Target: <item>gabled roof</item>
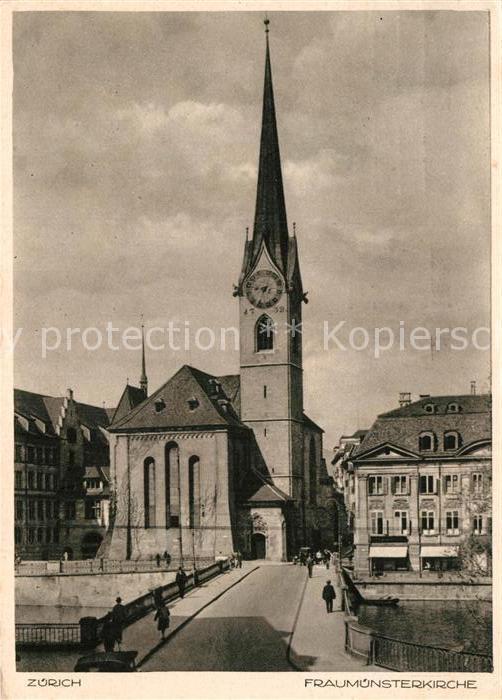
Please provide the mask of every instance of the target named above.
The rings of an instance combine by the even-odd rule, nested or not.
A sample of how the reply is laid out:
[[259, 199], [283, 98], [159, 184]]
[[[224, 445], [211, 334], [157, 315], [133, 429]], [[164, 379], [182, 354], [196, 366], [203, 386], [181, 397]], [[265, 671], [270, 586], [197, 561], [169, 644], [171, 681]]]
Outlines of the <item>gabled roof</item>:
[[247, 502], [252, 503], [285, 503], [294, 500], [272, 483], [263, 483], [253, 495], [247, 499]]
[[110, 478], [109, 473], [109, 467], [95, 466], [86, 466], [85, 469], [84, 478], [97, 478], [101, 479], [104, 483], [108, 483]]
[[126, 416], [131, 410], [144, 401], [146, 397], [143, 389], [127, 384], [120, 399], [117, 407], [114, 412], [111, 422], [117, 422]]
[[317, 424], [304, 413], [303, 416], [303, 420], [304, 424], [318, 432], [324, 433], [324, 430]]
[[[18, 389], [14, 389], [14, 411], [24, 417], [29, 423], [29, 432], [40, 433], [35, 421], [37, 419], [43, 422], [46, 427], [45, 435], [54, 437], [57, 433], [58, 422], [65, 401], [65, 397], [54, 397]], [[108, 410], [104, 408], [74, 401], [75, 408], [79, 421], [89, 429], [94, 437], [99, 441], [105, 440], [100, 428], [106, 428], [110, 422]], [[18, 420], [17, 427], [23, 429]]]
[[236, 383], [233, 374], [221, 381], [218, 377], [208, 374], [186, 364], [155, 392], [121, 419], [113, 422], [108, 430], [122, 432], [141, 430], [157, 430], [173, 428], [182, 429], [204, 427], [218, 427], [233, 426], [247, 428], [240, 421], [224, 388], [224, 384], [230, 389], [236, 389]]
[[[446, 431], [455, 431], [460, 434], [463, 447], [484, 439], [491, 440], [491, 395], [450, 395], [424, 398], [409, 405], [379, 415], [377, 419], [362, 441], [351, 454], [354, 460], [375, 448], [388, 444], [396, 446], [413, 453], [418, 453], [418, 441], [420, 433], [431, 431], [437, 436], [437, 450], [427, 454], [431, 456], [452, 455], [451, 451], [444, 451], [443, 436]], [[456, 402], [460, 408], [459, 413], [447, 412], [447, 406]], [[424, 407], [428, 404], [435, 405], [435, 413], [427, 413]]]

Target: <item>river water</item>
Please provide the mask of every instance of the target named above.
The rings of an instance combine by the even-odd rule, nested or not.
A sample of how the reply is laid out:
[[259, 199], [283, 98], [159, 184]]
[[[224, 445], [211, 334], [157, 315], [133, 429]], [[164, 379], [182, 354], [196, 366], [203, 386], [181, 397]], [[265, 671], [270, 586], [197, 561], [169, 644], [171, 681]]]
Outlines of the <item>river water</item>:
[[473, 653], [492, 654], [492, 606], [490, 602], [480, 601], [451, 601], [403, 601], [396, 607], [360, 606], [357, 612], [360, 623], [384, 635], [402, 640]]

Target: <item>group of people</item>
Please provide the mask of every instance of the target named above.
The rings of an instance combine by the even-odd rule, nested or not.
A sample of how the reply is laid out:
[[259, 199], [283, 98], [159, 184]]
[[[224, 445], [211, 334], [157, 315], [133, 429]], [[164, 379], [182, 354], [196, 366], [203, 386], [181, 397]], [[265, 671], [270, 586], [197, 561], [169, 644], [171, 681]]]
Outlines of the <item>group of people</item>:
[[[117, 645], [119, 652], [121, 649], [123, 630], [126, 624], [127, 618], [126, 608], [122, 603], [122, 598], [116, 597], [116, 603], [111, 611], [105, 616], [103, 624], [102, 635], [105, 652], [114, 652]], [[161, 638], [165, 639], [165, 632], [170, 623], [170, 612], [162, 597], [162, 587], [159, 587], [154, 590], [154, 603], [156, 611], [154, 619], [161, 634]], [[178, 588], [179, 597], [183, 600], [188, 580], [188, 576], [181, 565], [176, 573], [175, 582]]]
[[162, 559], [164, 560], [166, 568], [168, 568], [171, 562], [171, 555], [166, 551], [165, 550], [162, 556], [158, 553], [155, 556], [157, 567], [161, 567], [160, 566]]
[[302, 550], [299, 556], [294, 558], [294, 563], [298, 563], [303, 566], [307, 566], [310, 578], [312, 578], [313, 568], [315, 564], [319, 565], [324, 564], [327, 570], [329, 570], [332, 559], [332, 554], [327, 548], [323, 551], [318, 551], [314, 554]]
[[237, 551], [232, 553], [229, 560], [230, 562], [230, 567], [233, 568], [242, 568], [242, 555], [240, 551]]

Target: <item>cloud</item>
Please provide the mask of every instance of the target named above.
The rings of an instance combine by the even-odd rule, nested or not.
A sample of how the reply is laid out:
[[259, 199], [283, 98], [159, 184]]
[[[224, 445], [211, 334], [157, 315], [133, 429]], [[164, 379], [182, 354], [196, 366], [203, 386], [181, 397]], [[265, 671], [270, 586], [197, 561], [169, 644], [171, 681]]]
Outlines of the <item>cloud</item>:
[[[74, 324], [102, 321], [111, 315], [120, 323], [144, 313], [146, 322], [174, 316], [214, 325], [237, 323], [237, 305], [230, 293], [240, 268], [246, 226], [252, 227], [256, 191], [264, 54], [262, 29], [255, 13], [25, 13], [16, 14], [14, 29], [14, 189], [16, 319], [30, 337], [43, 322]], [[364, 358], [317, 354], [318, 331], [324, 319], [376, 326], [402, 318], [425, 325], [485, 322], [489, 311], [489, 270], [490, 198], [487, 15], [474, 12], [273, 12], [272, 63], [288, 217], [297, 222], [302, 276], [312, 302], [305, 308], [307, 404], [315, 419], [328, 423], [328, 442], [359, 424], [361, 402], [372, 412], [394, 405], [397, 385], [410, 390], [427, 383], [445, 392], [465, 388], [466, 378], [487, 372], [488, 359], [446, 355], [451, 365], [426, 365], [409, 355], [396, 358], [394, 375], [390, 364], [365, 364]], [[44, 392], [74, 376], [81, 398], [112, 401], [134, 361], [128, 358], [61, 357], [41, 372], [33, 360], [35, 347], [29, 343], [17, 355], [18, 382]], [[151, 358], [152, 382], [161, 382], [178, 361], [198, 361], [203, 369], [235, 372], [239, 358], [229, 353], [179, 358]], [[103, 379], [99, 393], [92, 377]], [[325, 395], [325, 386], [335, 387], [329, 399]]]

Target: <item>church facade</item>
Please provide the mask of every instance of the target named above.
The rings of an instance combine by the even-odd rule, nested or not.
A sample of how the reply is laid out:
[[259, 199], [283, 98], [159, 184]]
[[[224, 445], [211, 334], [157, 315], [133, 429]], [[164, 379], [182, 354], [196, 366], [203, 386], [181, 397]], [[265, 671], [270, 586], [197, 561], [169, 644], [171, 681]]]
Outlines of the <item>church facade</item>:
[[141, 385], [144, 393], [127, 390], [108, 429], [113, 497], [112, 526], [100, 553], [111, 558], [147, 558], [166, 551], [174, 558], [196, 563], [240, 550], [246, 558], [288, 560], [301, 545], [332, 548], [334, 527], [332, 488], [322, 454], [322, 429], [306, 416], [303, 409], [302, 305], [306, 300], [301, 278], [296, 233], [289, 235], [283, 187], [267, 30], [264, 94], [256, 205], [252, 236], [246, 241], [241, 272], [233, 293], [239, 304], [240, 338], [240, 375], [214, 376], [185, 365], [152, 395], [146, 397], [146, 375], [143, 362]]

